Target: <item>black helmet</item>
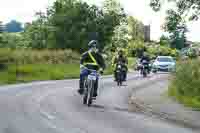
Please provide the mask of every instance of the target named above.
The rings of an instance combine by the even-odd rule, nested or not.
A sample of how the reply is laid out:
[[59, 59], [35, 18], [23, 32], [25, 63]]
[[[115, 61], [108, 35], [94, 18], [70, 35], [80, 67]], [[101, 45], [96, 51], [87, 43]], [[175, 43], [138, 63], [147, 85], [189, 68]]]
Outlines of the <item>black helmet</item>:
[[93, 40], [89, 42], [88, 45], [89, 48], [96, 47], [97, 47], [98, 43], [98, 41], [97, 40]]

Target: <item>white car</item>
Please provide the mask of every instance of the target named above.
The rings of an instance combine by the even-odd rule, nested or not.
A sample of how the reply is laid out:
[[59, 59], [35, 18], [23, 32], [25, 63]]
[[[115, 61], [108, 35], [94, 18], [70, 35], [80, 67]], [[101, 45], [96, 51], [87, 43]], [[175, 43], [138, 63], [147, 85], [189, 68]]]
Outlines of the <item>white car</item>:
[[161, 71], [170, 72], [174, 72], [176, 68], [176, 63], [174, 59], [172, 58], [174, 57], [168, 56], [158, 56], [154, 62], [153, 61], [152, 67], [152, 71], [154, 72]]

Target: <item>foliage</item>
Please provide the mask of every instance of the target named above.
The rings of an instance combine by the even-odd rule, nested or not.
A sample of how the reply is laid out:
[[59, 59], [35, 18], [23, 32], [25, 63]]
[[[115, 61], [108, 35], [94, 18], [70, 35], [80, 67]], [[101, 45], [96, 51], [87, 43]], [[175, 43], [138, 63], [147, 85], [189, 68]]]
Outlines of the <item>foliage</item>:
[[21, 32], [23, 30], [22, 25], [23, 24], [15, 20], [11, 20], [10, 22], [6, 24], [6, 31], [9, 32]]
[[172, 96], [176, 97], [176, 99], [188, 106], [197, 107], [200, 109], [200, 99], [199, 101], [200, 93], [200, 67], [199, 69], [200, 61], [197, 59], [193, 60], [190, 60], [178, 63], [177, 70], [171, 83], [169, 91], [169, 95]]
[[135, 40], [135, 42], [133, 39], [131, 42], [130, 40], [128, 47], [129, 51], [129, 55], [135, 57], [141, 57], [144, 51], [146, 51], [147, 47], [145, 45], [143, 41], [139, 40]]
[[158, 56], [169, 56], [176, 57], [177, 58], [179, 54], [178, 50], [174, 49], [171, 48], [167, 46], [162, 46], [158, 45], [156, 46], [152, 45], [147, 48], [147, 52], [151, 58], [156, 58]]
[[[0, 84], [11, 84], [25, 82], [37, 81], [50, 80], [60, 80], [67, 79], [78, 78], [80, 74], [80, 68], [78, 63], [73, 63], [71, 64], [24, 64], [18, 65], [14, 64], [8, 65], [8, 67], [7, 68], [0, 71]], [[113, 72], [111, 68], [110, 67], [106, 69], [105, 74], [110, 74]]]
[[144, 39], [144, 24], [138, 20], [131, 16], [129, 16], [127, 22], [128, 20], [128, 28], [129, 40], [139, 40], [143, 41]]
[[151, 0], [150, 3], [150, 5], [154, 11], [159, 11], [161, 7], [161, 1], [159, 0]]
[[[185, 16], [189, 16], [186, 18], [189, 18], [189, 20], [198, 20], [200, 13], [200, 4], [199, 0], [164, 0], [170, 2], [174, 2], [176, 5], [177, 10], [179, 14], [183, 14]], [[151, 0], [150, 5], [155, 11], [159, 11], [161, 7], [163, 1], [159, 0]]]
[[21, 33], [3, 33], [1, 37], [2, 37], [2, 41], [0, 43], [0, 48], [7, 48], [16, 49], [18, 47], [22, 47], [20, 46], [24, 43], [23, 39], [23, 35], [22, 37]]
[[19, 64], [17, 65], [26, 64], [56, 64], [79, 63], [80, 58], [80, 54], [71, 50], [52, 50], [48, 49], [44, 50], [23, 49], [19, 49], [15, 50], [4, 48], [2, 49], [1, 47], [0, 52], [0, 64]]
[[[24, 31], [21, 35], [22, 37], [20, 43], [17, 45], [21, 48], [27, 48], [42, 49], [46, 48], [59, 49], [66, 49], [66, 48], [75, 50], [80, 52], [84, 52], [87, 48], [87, 44], [91, 39], [95, 39], [99, 40], [100, 44], [100, 48], [101, 50], [107, 45], [111, 43], [111, 39], [114, 33], [115, 27], [121, 24], [126, 18], [125, 12], [118, 2], [114, 0], [110, 1], [108, 0], [104, 2], [104, 7], [100, 8], [94, 5], [90, 5], [84, 2], [77, 0], [56, 0], [53, 5], [48, 8], [46, 13], [40, 12], [36, 12], [36, 20], [31, 23], [26, 23]], [[13, 47], [15, 47], [16, 43], [12, 43]]]
[[114, 31], [114, 34], [112, 38], [112, 47], [116, 48], [114, 49], [119, 48], [126, 48], [128, 44], [128, 40], [129, 42], [128, 38], [127, 34], [128, 36], [128, 31], [127, 26], [126, 24], [122, 24], [118, 26], [117, 26]]
[[123, 20], [119, 26], [116, 26], [113, 37], [112, 36], [112, 41], [111, 45], [109, 45], [105, 47], [105, 51], [110, 51], [114, 52], [119, 48], [126, 49], [124, 50], [128, 52], [126, 53], [130, 55], [128, 56], [135, 56], [137, 50], [136, 50], [139, 45], [143, 45], [144, 43], [144, 27], [143, 23], [139, 21], [133, 17], [132, 16], [128, 16], [127, 19]]
[[10, 62], [11, 54], [12, 53], [10, 49], [3, 48], [5, 49], [0, 49], [0, 69], [4, 68], [6, 64], [8, 64]]
[[186, 33], [188, 30], [187, 31], [187, 26], [186, 26], [184, 18], [183, 19], [182, 14], [178, 14], [180, 13], [173, 10], [172, 11], [171, 9], [167, 11], [167, 17], [165, 19], [166, 21], [164, 26], [165, 32], [166, 30], [169, 34], [170, 32], [170, 39], [172, 40], [171, 45], [172, 48], [182, 49], [182, 48], [186, 47]]
[[162, 35], [160, 38], [160, 42], [159, 42], [161, 46], [166, 46], [170, 47], [170, 38], [169, 38], [166, 36]]
[[74, 63], [78, 63], [80, 58], [80, 55], [77, 53], [71, 50], [47, 50], [49, 49], [44, 50], [40, 50], [24, 49], [17, 49], [12, 52], [12, 57], [11, 57], [13, 61], [12, 63], [23, 64], [57, 64]]
[[165, 20], [166, 20], [165, 24], [164, 29], [170, 33], [172, 33], [176, 31], [176, 29], [177, 31], [179, 27], [181, 27], [183, 22], [181, 14], [180, 14], [177, 12], [171, 9], [169, 10], [167, 10], [167, 16]]
[[187, 56], [192, 59], [195, 58], [199, 57], [198, 56], [198, 52], [197, 49], [193, 48], [189, 48], [187, 52]]
[[[22, 48], [38, 48], [36, 49], [48, 48], [48, 44], [49, 42], [47, 40], [48, 37], [51, 36], [51, 32], [47, 30], [49, 30], [46, 25], [43, 21], [43, 19], [40, 19], [39, 17], [39, 19], [35, 21], [30, 24], [26, 25], [24, 32], [22, 33], [23, 37], [23, 41], [25, 41], [21, 45]], [[51, 44], [50, 42], [49, 46]]]
[[121, 5], [117, 0], [105, 0], [103, 4], [103, 6], [104, 12], [110, 14], [117, 19], [118, 17], [119, 19], [115, 23], [117, 22], [119, 24], [114, 28], [113, 35], [111, 37], [110, 45], [108, 45], [106, 46], [106, 50], [111, 50], [115, 51], [116, 47], [123, 48], [127, 47], [128, 40], [127, 35], [128, 31], [127, 26], [126, 14], [125, 14], [124, 10]]
[[[87, 44], [91, 39], [95, 39], [99, 40], [100, 44], [100, 48], [103, 49], [105, 45], [109, 43], [113, 34], [113, 32], [115, 28], [115, 26], [119, 25], [121, 20], [124, 16], [124, 14], [123, 10], [120, 10], [120, 12], [114, 10], [114, 12], [110, 6], [106, 4], [103, 10], [93, 5], [89, 5], [85, 2], [77, 1], [78, 0], [73, 1], [69, 0], [57, 0], [49, 10], [50, 15], [49, 16], [49, 21], [51, 25], [55, 28], [55, 35], [56, 43], [53, 47], [62, 48], [69, 48], [78, 50], [81, 52], [85, 51], [87, 48]], [[105, 3], [108, 2], [107, 0]]]
[[[170, 39], [172, 40], [171, 45], [172, 48], [182, 49], [182, 48], [186, 47], [186, 42], [187, 38], [186, 37], [186, 33], [188, 32], [187, 28], [186, 23], [187, 22], [189, 17], [191, 18], [189, 19], [190, 21], [192, 16], [194, 20], [198, 15], [200, 10], [196, 7], [199, 6], [200, 6], [200, 3], [196, 2], [198, 1], [177, 0], [178, 1], [167, 0], [175, 3], [177, 8], [167, 10], [167, 16], [165, 19], [164, 29], [169, 33], [170, 33]], [[159, 11], [159, 7], [160, 9], [161, 7], [162, 2], [159, 0], [151, 0], [150, 6], [156, 11]], [[195, 13], [193, 12], [194, 10], [195, 12]]]

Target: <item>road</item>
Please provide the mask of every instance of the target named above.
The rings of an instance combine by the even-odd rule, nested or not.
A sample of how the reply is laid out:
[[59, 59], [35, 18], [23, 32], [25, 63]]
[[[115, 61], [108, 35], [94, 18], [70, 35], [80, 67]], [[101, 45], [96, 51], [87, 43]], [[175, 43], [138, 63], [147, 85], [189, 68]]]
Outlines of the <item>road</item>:
[[[174, 124], [172, 123], [141, 114], [132, 112], [128, 112], [128, 98], [131, 93], [132, 89], [135, 84], [143, 84], [144, 79], [137, 75], [132, 73], [133, 74], [129, 74], [128, 80], [123, 87], [117, 87], [112, 78], [106, 77], [101, 80], [101, 88], [97, 99], [93, 106], [89, 108], [83, 105], [82, 104], [81, 98], [76, 91], [78, 87], [78, 80], [53, 81], [37, 82], [25, 84], [6, 86], [0, 87], [0, 133], [181, 133], [193, 133], [192, 129], [188, 129]], [[157, 74], [148, 78], [156, 81], [164, 75]]]

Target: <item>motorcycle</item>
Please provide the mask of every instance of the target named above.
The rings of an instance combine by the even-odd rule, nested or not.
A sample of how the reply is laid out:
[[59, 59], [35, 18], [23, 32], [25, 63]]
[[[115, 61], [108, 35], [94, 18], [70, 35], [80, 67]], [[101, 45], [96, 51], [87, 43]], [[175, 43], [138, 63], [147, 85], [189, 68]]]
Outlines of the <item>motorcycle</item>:
[[149, 73], [149, 63], [145, 60], [143, 60], [142, 63], [141, 70], [141, 74], [144, 76], [142, 77], [147, 77], [147, 76]]
[[99, 76], [98, 72], [96, 70], [92, 70], [88, 69], [88, 70], [92, 72], [86, 77], [86, 79], [84, 81], [84, 91], [83, 100], [83, 104], [87, 104], [89, 108], [89, 105], [90, 107], [93, 102], [94, 98], [93, 99], [94, 91], [95, 83], [96, 83]]
[[116, 77], [117, 85], [120, 86], [121, 86], [123, 81], [125, 81], [125, 77], [126, 71], [124, 65], [122, 63], [118, 63], [116, 67]]

